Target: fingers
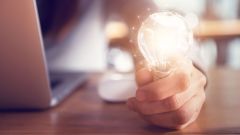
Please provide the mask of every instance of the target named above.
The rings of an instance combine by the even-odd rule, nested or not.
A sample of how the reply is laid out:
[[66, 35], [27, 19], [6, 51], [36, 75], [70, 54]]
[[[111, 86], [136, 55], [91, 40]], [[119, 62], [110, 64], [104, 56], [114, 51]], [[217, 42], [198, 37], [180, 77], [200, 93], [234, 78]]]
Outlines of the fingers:
[[196, 120], [200, 112], [199, 110], [199, 112], [195, 112], [192, 117], [186, 124], [180, 125], [174, 125], [167, 128], [176, 129], [182, 129], [186, 127], [192, 123]]
[[145, 115], [150, 115], [154, 114], [167, 112], [172, 111], [179, 109], [182, 105], [188, 101], [196, 94], [196, 90], [195, 89], [191, 89], [191, 91], [185, 91], [183, 92], [170, 97], [159, 101], [147, 102], [136, 102], [139, 110]]
[[197, 84], [195, 87], [191, 87], [190, 90], [186, 91], [183, 92], [170, 97], [163, 100], [151, 102], [145, 102], [137, 101], [137, 99], [135, 98], [131, 98], [129, 101], [130, 104], [131, 102], [132, 110], [141, 112], [142, 114], [147, 115], [151, 115], [168, 112], [173, 111], [178, 109], [182, 106], [188, 101], [195, 95], [196, 95], [198, 91], [204, 91], [204, 89], [198, 89]]
[[205, 100], [205, 95], [204, 91], [201, 91], [189, 101], [180, 108], [177, 110], [171, 112], [158, 114], [154, 115], [144, 115], [143, 117], [152, 123], [159, 126], [171, 128], [181, 128], [193, 122], [197, 117], [203, 104]]
[[138, 85], [139, 86], [143, 86], [147, 84], [152, 82], [153, 81], [153, 77], [150, 71], [146, 68], [143, 68], [139, 70], [136, 72], [136, 82]]
[[[204, 87], [206, 83], [206, 76], [202, 74], [199, 70], [191, 66], [192, 67], [187, 67], [184, 69], [180, 69], [173, 74], [165, 78], [149, 83], [148, 82], [143, 80], [144, 79], [138, 79], [140, 80], [146, 84], [138, 89], [136, 93], [136, 96], [139, 101], [155, 101], [162, 100], [168, 97], [172, 96], [177, 93], [181, 93], [189, 89], [190, 85], [197, 85], [193, 87], [193, 90], [199, 90], [200, 88], [204, 88]], [[190, 92], [192, 93], [186, 92], [186, 94], [193, 94], [194, 91]], [[150, 75], [149, 71], [145, 71], [144, 72], [149, 74], [147, 75]], [[152, 76], [150, 76], [151, 78], [147, 81], [152, 81]], [[142, 73], [142, 77], [143, 75], [143, 71], [141, 71]], [[143, 84], [145, 84], [144, 83], [140, 83]]]
[[135, 101], [140, 112], [144, 114], [145, 115], [149, 115], [166, 112], [173, 111], [178, 109], [184, 104], [188, 101], [195, 95], [197, 94], [197, 92], [204, 89], [204, 86], [206, 82], [206, 77], [200, 72], [196, 69], [196, 71], [194, 68], [194, 72], [191, 78], [191, 80], [195, 80], [191, 82], [191, 84], [188, 89], [180, 93], [178, 93], [172, 96], [162, 100], [152, 101], [145, 101], [137, 102]]
[[[153, 82], [152, 74], [147, 69], [143, 69], [136, 73], [136, 77], [138, 78], [137, 82], [140, 87], [137, 91], [136, 98], [129, 99], [128, 104], [129, 108], [139, 113], [143, 118], [152, 123], [159, 126], [170, 128], [179, 129], [185, 127], [194, 121], [195, 121], [205, 100], [205, 96], [204, 87], [206, 83], [206, 78], [200, 71], [193, 67], [185, 66], [185, 68], [180, 68], [174, 73], [163, 79], [158, 80]], [[143, 97], [141, 97], [141, 92], [143, 93]]]
[[178, 109], [173, 111], [163, 113], [159, 113], [152, 115], [147, 115], [143, 114], [139, 108], [139, 106], [138, 102], [135, 98], [131, 98], [127, 103], [130, 108], [134, 111], [138, 112], [144, 119], [150, 123], [163, 127], [175, 129], [179, 129], [183, 128], [187, 126], [197, 119], [197, 118], [199, 114], [206, 97], [205, 94], [204, 90], [201, 90], [187, 102], [182, 106]]
[[162, 100], [175, 94], [181, 92], [185, 90], [189, 87], [190, 81], [190, 75], [187, 75], [190, 73], [182, 72], [177, 72], [167, 77], [153, 82], [144, 86], [139, 88], [137, 91], [136, 96], [139, 101], [151, 101]]

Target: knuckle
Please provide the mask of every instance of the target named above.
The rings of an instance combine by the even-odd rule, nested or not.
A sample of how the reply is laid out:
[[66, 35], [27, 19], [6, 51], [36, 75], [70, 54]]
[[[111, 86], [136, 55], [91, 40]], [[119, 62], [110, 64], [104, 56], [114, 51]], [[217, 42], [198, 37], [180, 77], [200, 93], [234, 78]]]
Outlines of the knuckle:
[[168, 98], [163, 101], [163, 104], [167, 111], [168, 110], [170, 111], [178, 109], [180, 107], [180, 103], [179, 99], [177, 95], [175, 95], [173, 96]]
[[178, 110], [175, 112], [174, 118], [173, 116], [174, 120], [174, 122], [178, 125], [183, 125], [187, 123], [190, 119], [190, 117], [191, 117], [186, 109], [182, 108]]
[[187, 89], [190, 83], [190, 81], [189, 76], [185, 73], [183, 73], [179, 75], [179, 87], [182, 91], [183, 90]]

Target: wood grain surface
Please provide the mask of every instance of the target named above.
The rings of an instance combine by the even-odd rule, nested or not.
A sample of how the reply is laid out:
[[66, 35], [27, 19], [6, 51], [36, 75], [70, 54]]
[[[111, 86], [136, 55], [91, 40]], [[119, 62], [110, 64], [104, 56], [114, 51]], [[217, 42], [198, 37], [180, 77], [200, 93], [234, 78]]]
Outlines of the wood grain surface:
[[76, 134], [83, 135], [138, 135], [145, 134], [143, 135], [162, 134], [236, 134], [240, 134], [240, 72], [221, 68], [214, 68], [209, 73], [209, 84], [206, 91], [207, 95], [207, 100], [197, 121], [192, 124], [188, 127], [182, 130], [177, 131], [175, 130], [169, 130], [149, 125], [144, 121], [135, 113], [131, 112], [124, 103], [107, 103], [101, 100], [97, 93], [97, 81], [100, 75], [93, 75], [88, 83], [81, 87], [61, 104], [57, 107], [42, 111], [28, 111], [24, 110], [20, 111], [0, 111], [0, 135], [17, 135], [21, 134], [38, 135], [42, 134], [51, 135], [65, 134], [66, 135]]

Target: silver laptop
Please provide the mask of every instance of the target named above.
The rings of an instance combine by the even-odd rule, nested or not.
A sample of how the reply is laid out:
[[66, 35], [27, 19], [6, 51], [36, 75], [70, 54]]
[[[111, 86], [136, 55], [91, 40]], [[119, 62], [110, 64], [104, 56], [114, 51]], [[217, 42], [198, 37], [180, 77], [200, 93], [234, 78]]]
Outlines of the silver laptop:
[[[56, 105], [60, 102], [81, 84], [86, 80], [87, 76], [85, 73], [68, 70], [65, 71], [59, 70], [49, 72], [42, 37], [38, 14], [37, 8], [35, 0], [1, 0], [0, 3], [0, 109], [16, 109], [20, 108], [27, 109], [42, 109], [51, 107]], [[53, 52], [57, 52], [56, 48]]]

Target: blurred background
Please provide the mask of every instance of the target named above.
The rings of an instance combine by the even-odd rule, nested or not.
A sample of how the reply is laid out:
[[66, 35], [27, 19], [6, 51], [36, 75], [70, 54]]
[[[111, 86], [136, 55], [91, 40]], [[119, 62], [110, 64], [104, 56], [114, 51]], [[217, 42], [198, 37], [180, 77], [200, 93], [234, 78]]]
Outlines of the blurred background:
[[[50, 65], [51, 68], [62, 67], [73, 70], [78, 70], [97, 71], [106, 70], [106, 68], [116, 70], [120, 72], [131, 72], [134, 67], [133, 61], [142, 57], [136, 49], [136, 38], [137, 31], [143, 20], [149, 15], [160, 10], [169, 9], [180, 11], [186, 14], [193, 13], [199, 18], [198, 24], [194, 28], [194, 35], [201, 49], [200, 51], [204, 61], [208, 67], [221, 66], [225, 66], [237, 69], [240, 69], [240, 0], [167, 0], [82, 0], [37, 0], [42, 30], [47, 48], [53, 48], [63, 43], [67, 44], [61, 50], [72, 50], [61, 54], [48, 57], [50, 62], [55, 64]], [[73, 50], [69, 49], [71, 45]]]

